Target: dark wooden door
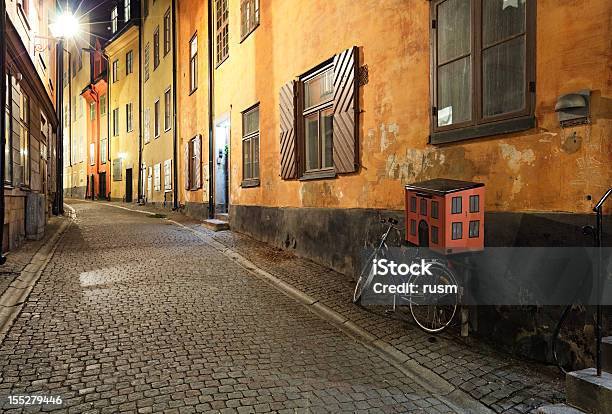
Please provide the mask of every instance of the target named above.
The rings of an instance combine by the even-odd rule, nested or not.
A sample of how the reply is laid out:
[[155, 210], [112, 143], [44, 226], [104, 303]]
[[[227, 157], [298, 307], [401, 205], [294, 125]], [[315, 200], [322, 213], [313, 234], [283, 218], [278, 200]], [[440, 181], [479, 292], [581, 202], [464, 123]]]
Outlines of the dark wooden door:
[[133, 194], [132, 190], [133, 184], [132, 173], [132, 169], [130, 168], [131, 169], [126, 169], [126, 182], [125, 201], [131, 203], [132, 201]]
[[98, 194], [99, 199], [106, 199], [107, 196], [106, 191], [106, 173], [102, 171], [99, 175], [99, 196]]

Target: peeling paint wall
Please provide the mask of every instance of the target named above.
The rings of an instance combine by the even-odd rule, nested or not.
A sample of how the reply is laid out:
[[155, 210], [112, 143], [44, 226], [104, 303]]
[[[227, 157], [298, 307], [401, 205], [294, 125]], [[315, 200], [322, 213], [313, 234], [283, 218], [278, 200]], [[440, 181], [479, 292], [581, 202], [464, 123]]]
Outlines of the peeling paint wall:
[[[535, 109], [537, 127], [528, 131], [438, 146], [428, 145], [430, 107], [429, 88], [429, 2], [417, 0], [361, 0], [358, 5], [349, 0], [288, 2], [279, 0], [262, 2], [260, 26], [244, 41], [240, 40], [239, 0], [230, 0], [230, 57], [215, 70], [215, 114], [231, 114], [231, 164], [230, 195], [232, 204], [287, 207], [403, 209], [403, 186], [411, 182], [437, 177], [482, 181], [487, 185], [487, 211], [543, 211], [587, 213], [594, 203], [586, 197], [598, 198], [612, 183], [611, 169], [612, 153], [612, 96], [609, 79], [610, 44], [609, 40], [610, 2], [603, 0], [560, 2], [553, 0], [540, 0], [537, 6], [537, 87]], [[280, 179], [278, 93], [282, 85], [353, 44], [360, 47], [360, 64], [369, 66], [369, 83], [360, 88], [360, 168], [357, 173], [316, 182], [284, 181]], [[254, 188], [241, 188], [241, 111], [260, 101], [260, 156], [261, 186]], [[560, 129], [554, 107], [559, 95], [581, 89], [592, 89], [592, 117], [590, 125]]]

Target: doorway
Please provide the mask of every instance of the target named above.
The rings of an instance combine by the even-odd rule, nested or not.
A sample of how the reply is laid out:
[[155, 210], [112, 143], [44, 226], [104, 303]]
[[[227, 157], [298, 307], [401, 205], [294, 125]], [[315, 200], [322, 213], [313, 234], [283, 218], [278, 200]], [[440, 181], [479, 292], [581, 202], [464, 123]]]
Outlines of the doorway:
[[133, 198], [133, 185], [132, 170], [133, 169], [130, 168], [126, 169], [126, 185], [125, 196], [125, 200], [127, 203], [131, 203]]
[[215, 128], [214, 150], [215, 170], [214, 182], [215, 186], [215, 194], [214, 201], [216, 214], [227, 214], [229, 202], [229, 152], [230, 130], [230, 124], [229, 117], [225, 117], [224, 119], [216, 123]]
[[424, 220], [421, 220], [419, 224], [418, 232], [419, 238], [419, 247], [429, 247], [429, 227], [428, 223]]
[[106, 172], [102, 172], [100, 173], [99, 174], [99, 191], [98, 198], [101, 199], [106, 199], [107, 196], [106, 191]]

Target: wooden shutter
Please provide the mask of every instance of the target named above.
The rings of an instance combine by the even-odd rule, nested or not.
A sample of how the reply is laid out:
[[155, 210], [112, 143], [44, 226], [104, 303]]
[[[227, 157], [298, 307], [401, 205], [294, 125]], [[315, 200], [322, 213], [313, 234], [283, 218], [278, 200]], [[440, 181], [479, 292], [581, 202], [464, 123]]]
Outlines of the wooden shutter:
[[356, 74], [358, 62], [358, 47], [353, 47], [338, 54], [334, 57], [334, 77], [333, 81], [334, 87], [333, 112], [333, 156], [335, 169], [339, 173], [348, 173], [356, 171], [358, 160], [358, 92], [356, 80]]
[[202, 150], [201, 152], [202, 140], [201, 135], [197, 135], [194, 141], [194, 186], [196, 190], [202, 187], [201, 166], [201, 156]]
[[191, 189], [190, 176], [190, 164], [191, 162], [189, 146], [190, 148], [190, 142], [187, 142], [184, 146], [184, 179], [185, 187], [186, 191]]
[[297, 178], [297, 150], [296, 139], [295, 116], [295, 94], [296, 82], [292, 81], [283, 86], [280, 91], [279, 103], [280, 111], [280, 126], [281, 130], [280, 135], [281, 179], [292, 179]]

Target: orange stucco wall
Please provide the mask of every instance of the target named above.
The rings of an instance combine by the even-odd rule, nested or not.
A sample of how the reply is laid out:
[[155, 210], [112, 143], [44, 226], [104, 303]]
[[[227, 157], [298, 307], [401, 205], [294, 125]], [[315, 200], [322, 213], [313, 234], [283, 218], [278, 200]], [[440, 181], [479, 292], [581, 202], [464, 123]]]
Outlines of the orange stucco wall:
[[[537, 6], [536, 69], [536, 128], [525, 132], [490, 137], [440, 146], [428, 145], [430, 102], [429, 64], [430, 20], [429, 2], [418, 0], [362, 0], [358, 4], [349, 0], [261, 1], [261, 24], [245, 41], [240, 41], [240, 0], [230, 0], [230, 57], [215, 70], [215, 117], [229, 114], [231, 121], [231, 161], [230, 196], [232, 204], [269, 206], [403, 209], [403, 184], [438, 177], [481, 181], [487, 185], [487, 211], [543, 211], [588, 212], [593, 205], [586, 196], [599, 197], [612, 183], [612, 140], [609, 25], [612, 4], [605, 0], [560, 2], [553, 0], [540, 0]], [[360, 171], [330, 180], [308, 182], [280, 180], [278, 92], [282, 85], [353, 44], [360, 48], [360, 65], [369, 65], [369, 83], [360, 88]], [[207, 137], [205, 91], [206, 49], [205, 2], [181, 1], [179, 20], [190, 21], [190, 29], [179, 28], [181, 138], [197, 131]], [[241, 111], [260, 101], [260, 187], [241, 189]], [[558, 96], [579, 89], [592, 89], [592, 124], [560, 130], [554, 108]], [[200, 87], [196, 97], [187, 97], [188, 44], [195, 27], [200, 35]]]

